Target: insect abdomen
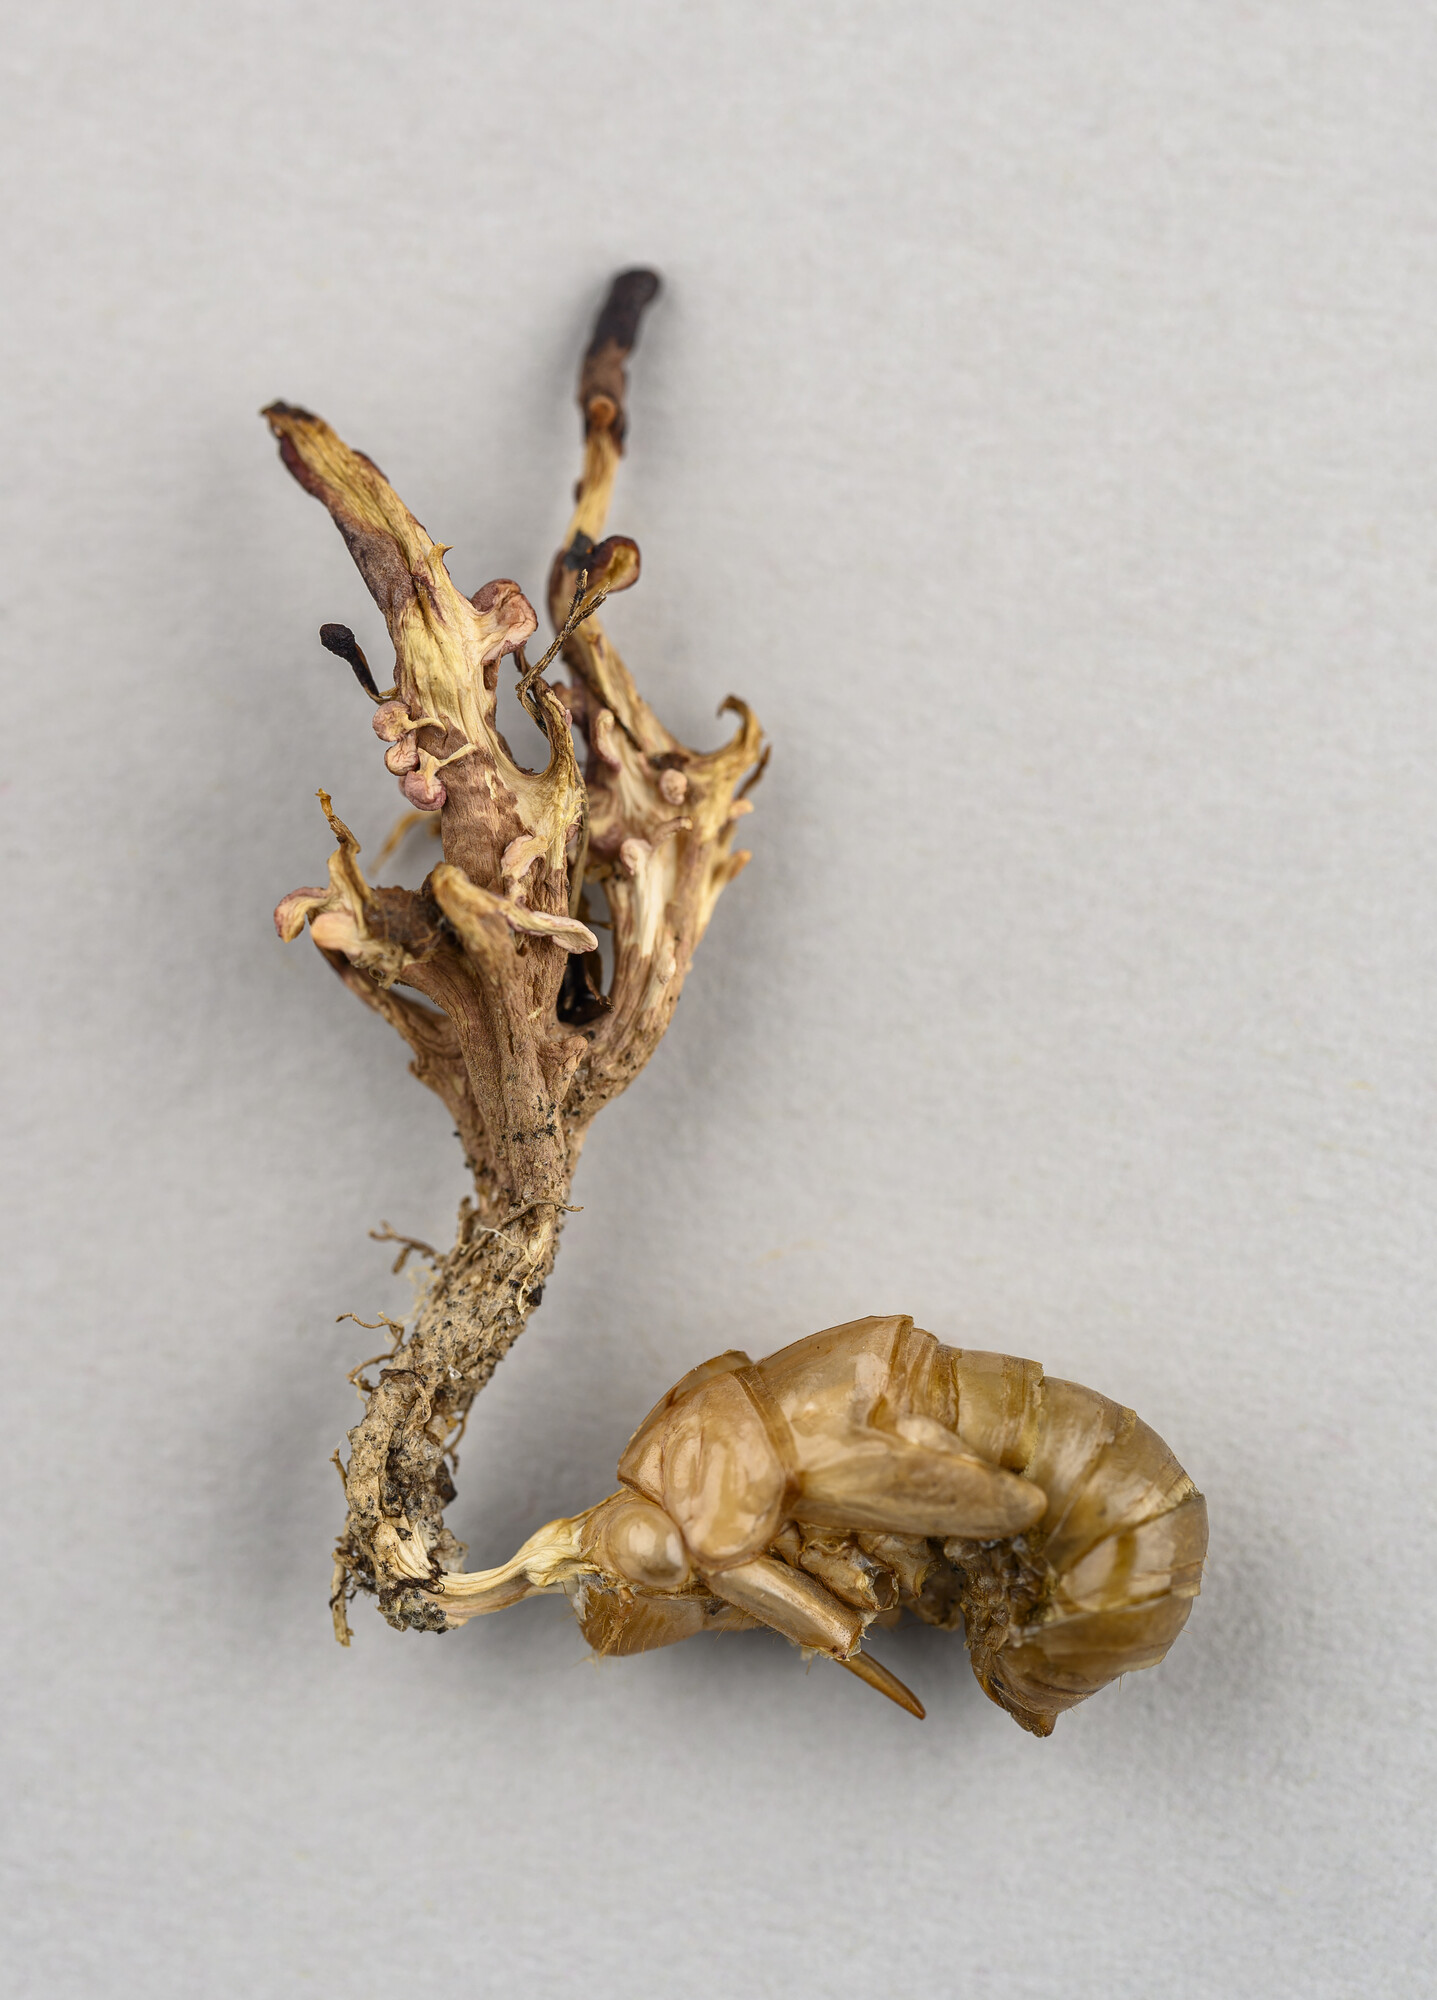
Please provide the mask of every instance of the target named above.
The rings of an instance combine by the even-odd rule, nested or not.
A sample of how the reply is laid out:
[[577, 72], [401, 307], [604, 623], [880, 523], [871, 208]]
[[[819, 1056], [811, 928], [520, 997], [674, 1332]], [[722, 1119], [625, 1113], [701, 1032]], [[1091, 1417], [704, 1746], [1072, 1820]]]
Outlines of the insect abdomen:
[[[1058, 1714], [1121, 1675], [1160, 1662], [1179, 1633], [1199, 1589], [1208, 1536], [1205, 1502], [1162, 1439], [1131, 1411], [1080, 1385], [1045, 1377], [1035, 1363], [951, 1349], [960, 1432], [971, 1444], [1035, 1482], [1047, 1494], [1047, 1509], [1029, 1543], [1048, 1568], [1048, 1586], [1034, 1602], [1010, 1591], [1011, 1616], [1005, 1630], [992, 1616], [993, 1590], [1004, 1588], [992, 1561], [955, 1549], [952, 1555], [986, 1621], [969, 1618], [974, 1668], [987, 1692], [1035, 1734], [1049, 1734]], [[1021, 1465], [1013, 1455], [1029, 1446]]]

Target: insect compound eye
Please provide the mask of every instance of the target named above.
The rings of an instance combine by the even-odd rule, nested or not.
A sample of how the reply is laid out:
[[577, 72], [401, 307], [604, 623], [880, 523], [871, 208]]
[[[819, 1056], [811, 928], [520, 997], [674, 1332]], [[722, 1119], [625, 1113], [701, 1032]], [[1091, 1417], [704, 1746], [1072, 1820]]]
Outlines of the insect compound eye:
[[690, 1566], [681, 1535], [669, 1516], [655, 1505], [636, 1498], [618, 1503], [604, 1524], [603, 1540], [606, 1552], [615, 1570], [629, 1581], [647, 1589], [665, 1592], [680, 1589], [688, 1581]]

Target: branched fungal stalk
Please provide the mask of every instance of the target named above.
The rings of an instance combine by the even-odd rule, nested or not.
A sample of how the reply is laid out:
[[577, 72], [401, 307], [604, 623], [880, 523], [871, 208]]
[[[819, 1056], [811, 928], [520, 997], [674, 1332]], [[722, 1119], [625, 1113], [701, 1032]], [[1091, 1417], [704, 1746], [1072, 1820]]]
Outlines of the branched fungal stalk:
[[[392, 688], [382, 692], [348, 628], [324, 626], [322, 643], [347, 661], [374, 704], [371, 721], [413, 814], [436, 816], [443, 857], [418, 890], [373, 886], [359, 868], [359, 843], [320, 793], [335, 841], [325, 886], [295, 890], [275, 910], [276, 930], [288, 941], [304, 929], [345, 985], [409, 1043], [413, 1073], [442, 1099], [455, 1123], [475, 1184], [460, 1210], [456, 1239], [370, 1383], [356, 1370], [366, 1406], [341, 1469], [348, 1513], [336, 1550], [332, 1598], [336, 1637], [349, 1643], [348, 1599], [369, 1590], [392, 1625], [441, 1631], [447, 1620], [427, 1587], [462, 1566], [464, 1550], [444, 1525], [454, 1452], [472, 1403], [538, 1303], [554, 1259], [584, 1136], [595, 1113], [637, 1076], [662, 1037], [719, 894], [750, 857], [730, 844], [766, 757], [757, 720], [739, 699], [724, 700], [739, 726], [722, 749], [700, 754], [679, 743], [646, 704], [595, 615], [604, 598], [638, 580], [640, 552], [630, 539], [603, 534], [626, 431], [626, 363], [658, 279], [643, 270], [615, 279], [580, 370], [585, 452], [572, 521], [549, 577], [548, 608], [559, 638], [532, 667], [524, 654], [538, 619], [518, 584], [501, 578], [464, 597], [448, 576], [444, 556], [372, 462], [310, 413], [278, 402], [265, 411], [289, 472], [327, 507], [386, 623], [396, 653]], [[506, 657], [517, 667], [519, 699], [548, 740], [548, 763], [537, 773], [519, 764], [496, 725], [497, 680]], [[612, 929], [612, 972], [605, 988], [589, 890], [602, 891]], [[543, 673], [556, 656], [570, 669], [570, 685], [550, 685]], [[571, 736], [575, 725], [587, 748], [582, 773]]]

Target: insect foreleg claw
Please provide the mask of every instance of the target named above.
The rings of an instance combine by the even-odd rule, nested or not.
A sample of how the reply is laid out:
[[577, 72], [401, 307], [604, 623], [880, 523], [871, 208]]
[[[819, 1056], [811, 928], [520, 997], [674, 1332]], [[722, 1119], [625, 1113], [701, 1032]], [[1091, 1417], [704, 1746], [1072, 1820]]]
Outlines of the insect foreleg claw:
[[919, 1720], [925, 1719], [926, 1711], [921, 1701], [894, 1675], [871, 1656], [861, 1652], [857, 1652], [845, 1659], [836, 1662]]

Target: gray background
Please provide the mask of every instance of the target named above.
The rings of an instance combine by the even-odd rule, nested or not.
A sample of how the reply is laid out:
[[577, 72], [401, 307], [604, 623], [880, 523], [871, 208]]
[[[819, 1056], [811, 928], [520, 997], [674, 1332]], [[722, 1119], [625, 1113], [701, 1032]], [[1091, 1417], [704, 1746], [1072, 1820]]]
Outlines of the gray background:
[[[6, 1151], [9, 1993], [44, 1995], [1103, 1995], [1416, 1995], [1431, 1988], [1434, 929], [1437, 574], [1437, 26], [1421, 5], [428, 5], [88, 5], [12, 16], [5, 42], [7, 922], [13, 1112]], [[757, 1353], [856, 1313], [904, 1309], [950, 1340], [1019, 1351], [1131, 1403], [1169, 1439], [1210, 1497], [1214, 1545], [1206, 1590], [1174, 1655], [1030, 1741], [981, 1697], [955, 1639], [912, 1630], [884, 1648], [929, 1704], [924, 1726], [761, 1636], [595, 1667], [561, 1603], [539, 1602], [441, 1640], [395, 1635], [362, 1605], [351, 1652], [333, 1646], [324, 1599], [341, 1495], [327, 1456], [358, 1411], [343, 1374], [373, 1340], [334, 1314], [404, 1306], [372, 1224], [447, 1239], [462, 1172], [442, 1111], [307, 947], [275, 942], [270, 906], [323, 868], [322, 782], [372, 851], [398, 807], [347, 674], [314, 641], [321, 620], [348, 619], [384, 660], [378, 620], [323, 513], [283, 475], [256, 408], [277, 394], [313, 406], [377, 457], [471, 588], [497, 574], [540, 588], [576, 469], [575, 358], [609, 272], [644, 259], [669, 283], [644, 335], [616, 525], [642, 542], [646, 575], [610, 622], [649, 696], [688, 740], [711, 745], [719, 696], [750, 695], [775, 741], [744, 878], [725, 898], [659, 1058], [596, 1128], [543, 1312], [475, 1412], [452, 1517], [479, 1565], [606, 1489], [628, 1428], [686, 1366], [735, 1341]]]

